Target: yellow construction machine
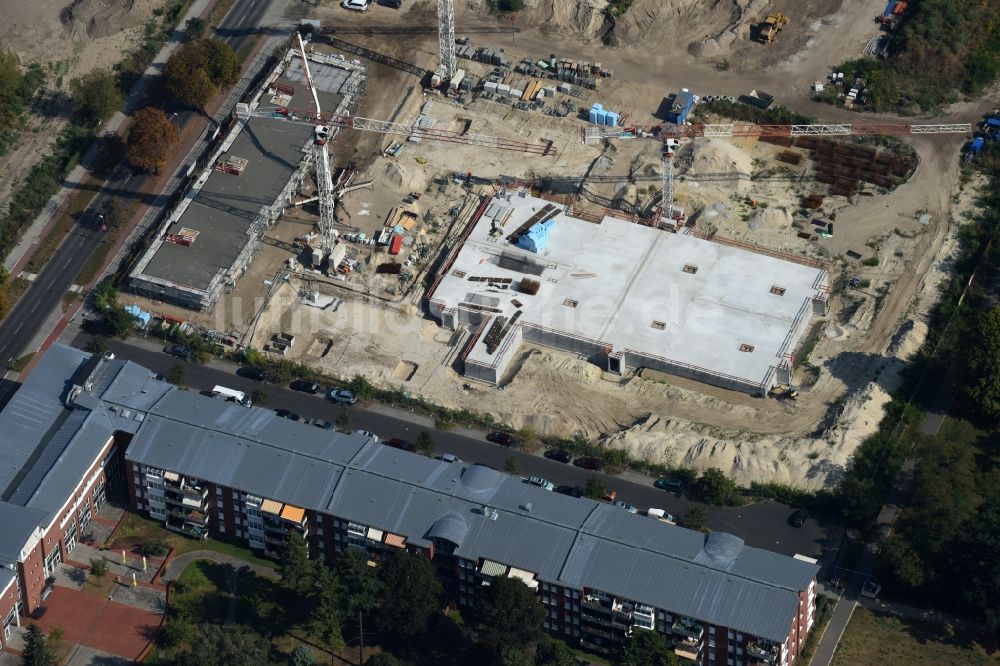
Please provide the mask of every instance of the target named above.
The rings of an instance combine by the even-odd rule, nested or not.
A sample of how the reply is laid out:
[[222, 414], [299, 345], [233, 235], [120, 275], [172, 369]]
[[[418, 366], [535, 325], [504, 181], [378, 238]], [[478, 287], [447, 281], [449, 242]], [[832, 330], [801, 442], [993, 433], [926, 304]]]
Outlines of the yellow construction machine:
[[763, 42], [768, 43], [773, 42], [776, 33], [781, 31], [789, 22], [789, 17], [783, 13], [778, 12], [770, 15], [760, 24], [760, 35]]

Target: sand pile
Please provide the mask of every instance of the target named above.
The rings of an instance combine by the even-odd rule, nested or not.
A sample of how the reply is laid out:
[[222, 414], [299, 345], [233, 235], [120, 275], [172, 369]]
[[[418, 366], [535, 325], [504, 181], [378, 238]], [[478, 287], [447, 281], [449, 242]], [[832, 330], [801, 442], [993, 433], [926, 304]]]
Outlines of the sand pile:
[[601, 442], [608, 447], [627, 449], [631, 455], [667, 465], [701, 470], [713, 467], [721, 470], [740, 485], [748, 485], [753, 482], [772, 481], [815, 489], [831, 486], [837, 482], [853, 448], [846, 445], [831, 445], [824, 439], [802, 439], [790, 437], [760, 436], [701, 425], [678, 419], [651, 415], [629, 428], [604, 438]]
[[388, 183], [390, 187], [402, 192], [422, 191], [426, 186], [427, 180], [427, 176], [423, 169], [418, 166], [404, 166], [395, 161], [392, 161], [386, 164], [383, 173], [385, 178], [384, 182]]
[[103, 38], [142, 24], [144, 17], [133, 11], [135, 7], [135, 0], [74, 0], [60, 12], [59, 17], [67, 36], [74, 40]]
[[693, 143], [694, 158], [690, 172], [694, 174], [702, 174], [739, 173], [749, 175], [753, 169], [752, 160], [747, 152], [725, 140], [711, 139]]

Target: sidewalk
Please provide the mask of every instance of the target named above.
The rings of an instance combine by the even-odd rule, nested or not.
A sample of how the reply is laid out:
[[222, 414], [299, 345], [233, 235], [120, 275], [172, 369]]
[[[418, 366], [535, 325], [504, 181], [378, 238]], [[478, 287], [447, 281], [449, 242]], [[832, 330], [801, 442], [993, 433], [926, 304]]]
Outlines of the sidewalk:
[[[93, 164], [97, 153], [96, 142], [88, 150], [74, 169], [68, 174], [60, 191], [48, 201], [42, 211], [24, 232], [17, 244], [4, 259], [4, 266], [12, 276], [16, 276], [26, 263], [39, 239], [49, 232], [52, 224], [61, 212], [70, 197], [77, 192], [89, 173], [89, 166]], [[179, 28], [172, 33], [151, 64], [130, 91], [126, 98], [128, 104], [133, 100], [138, 99], [159, 73], [165, 63], [182, 42], [183, 30]], [[177, 25], [182, 26], [188, 19], [207, 15], [211, 0], [195, 0]], [[118, 133], [128, 117], [120, 111], [114, 114], [98, 132], [98, 136], [107, 132]]]

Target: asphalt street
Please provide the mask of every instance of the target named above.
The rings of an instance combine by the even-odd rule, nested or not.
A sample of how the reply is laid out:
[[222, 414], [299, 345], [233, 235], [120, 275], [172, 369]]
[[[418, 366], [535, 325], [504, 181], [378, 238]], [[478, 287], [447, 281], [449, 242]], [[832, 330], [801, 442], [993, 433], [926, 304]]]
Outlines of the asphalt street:
[[[661, 508], [676, 516], [682, 515], [693, 506], [699, 505], [705, 510], [710, 528], [738, 535], [749, 545], [769, 549], [789, 555], [800, 554], [819, 558], [825, 547], [837, 547], [841, 533], [835, 525], [817, 523], [816, 517], [810, 517], [803, 528], [793, 528], [787, 521], [793, 509], [781, 503], [768, 501], [737, 508], [723, 508], [704, 505], [657, 489], [652, 485], [653, 479], [616, 477], [600, 474], [606, 485], [616, 491], [619, 498], [644, 510], [651, 507]], [[425, 418], [400, 410], [392, 410], [376, 405], [367, 406], [357, 405], [349, 409], [351, 428], [370, 430], [383, 438], [400, 437], [412, 442], [422, 430], [428, 430], [436, 441], [436, 453], [452, 453], [468, 463], [479, 462], [502, 470], [507, 459], [516, 458], [522, 476], [539, 475], [558, 485], [584, 486], [595, 473], [546, 459], [542, 455], [510, 450], [485, 441], [485, 433], [440, 431], [428, 425]], [[166, 374], [176, 363], [184, 366], [187, 386], [194, 390], [209, 390], [217, 384], [248, 392], [259, 387], [268, 395], [266, 408], [287, 409], [300, 415], [302, 419], [319, 418], [334, 422], [344, 408], [325, 399], [322, 394], [310, 395], [269, 383], [257, 382], [235, 375], [236, 365], [215, 361], [209, 366], [179, 361], [162, 351], [163, 346], [153, 339], [127, 341], [111, 340], [107, 346], [118, 358], [129, 359], [155, 372]], [[81, 336], [75, 342], [82, 347], [87, 339]]]
[[[63, 298], [101, 241], [104, 235], [93, 222], [96, 213], [107, 199], [114, 197], [126, 199], [140, 193], [150, 175], [145, 173], [137, 173], [125, 165], [120, 165], [106, 185], [109, 193], [98, 194], [76, 224], [12, 310], [0, 324], [0, 365], [8, 366], [27, 351], [35, 336], [44, 326], [46, 321], [61, 303]], [[273, 0], [250, 0], [237, 3], [220, 24], [216, 33], [236, 51], [256, 32], [261, 18]], [[197, 114], [190, 111], [181, 111], [173, 119], [180, 129]]]

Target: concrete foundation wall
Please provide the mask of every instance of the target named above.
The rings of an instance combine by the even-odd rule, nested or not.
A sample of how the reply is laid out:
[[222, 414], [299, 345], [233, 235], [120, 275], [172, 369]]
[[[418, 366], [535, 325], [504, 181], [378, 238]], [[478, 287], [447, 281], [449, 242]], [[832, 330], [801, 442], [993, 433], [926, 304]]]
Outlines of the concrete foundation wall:
[[650, 357], [631, 351], [625, 351], [622, 361], [623, 368], [639, 369], [644, 367], [695, 380], [725, 389], [754, 394], [767, 391], [773, 383], [773, 371], [759, 383], [755, 383], [733, 377], [725, 377], [704, 369], [687, 366], [664, 359]]

